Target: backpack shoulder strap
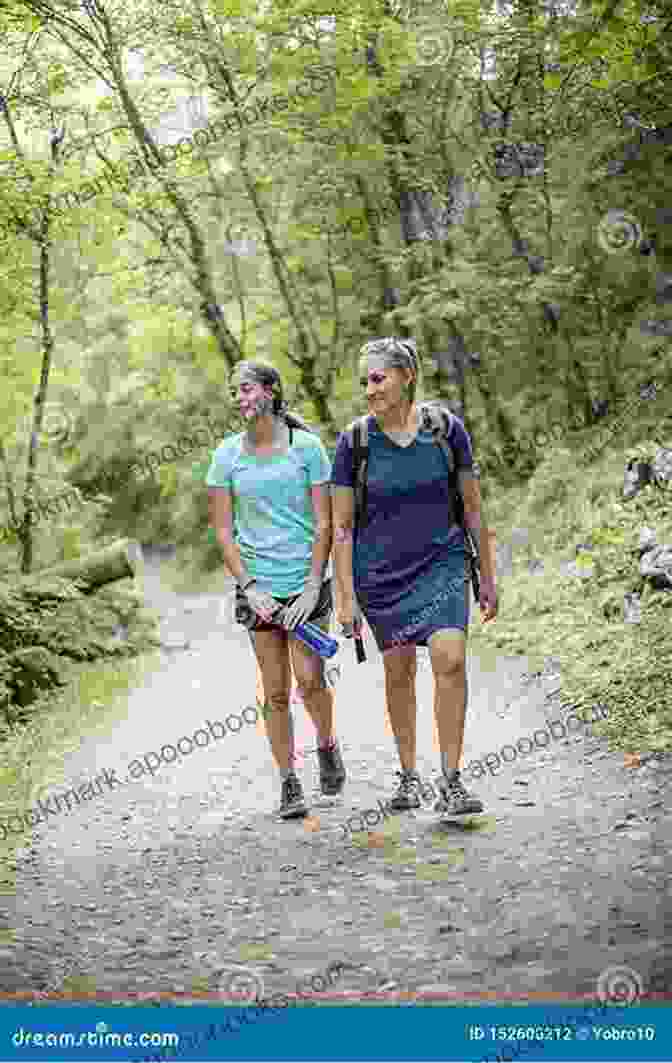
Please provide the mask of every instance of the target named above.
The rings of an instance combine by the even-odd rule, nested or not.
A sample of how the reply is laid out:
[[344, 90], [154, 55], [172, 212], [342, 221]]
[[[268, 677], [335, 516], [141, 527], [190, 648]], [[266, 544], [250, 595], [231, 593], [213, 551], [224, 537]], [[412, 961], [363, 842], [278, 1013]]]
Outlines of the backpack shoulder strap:
[[346, 431], [348, 441], [353, 453], [353, 479], [354, 501], [355, 529], [362, 524], [363, 518], [366, 512], [366, 492], [369, 448], [368, 443], [368, 415], [363, 415], [352, 422]]
[[447, 465], [452, 507], [452, 517], [457, 524], [464, 529], [464, 512], [462, 496], [459, 490], [455, 455], [450, 440], [450, 434], [453, 426], [454, 418], [451, 411], [437, 403], [422, 403], [420, 408], [424, 426], [433, 432], [435, 443], [441, 448]]
[[455, 457], [449, 439], [453, 423], [453, 416], [450, 410], [435, 403], [426, 402], [420, 404], [419, 408], [423, 427], [431, 431], [434, 436], [434, 440], [441, 448], [446, 459], [451, 479], [454, 479], [455, 465]]
[[368, 450], [368, 415], [363, 415], [352, 421], [346, 430], [346, 434], [349, 445], [352, 450], [355, 439], [355, 435], [359, 435], [361, 450]]

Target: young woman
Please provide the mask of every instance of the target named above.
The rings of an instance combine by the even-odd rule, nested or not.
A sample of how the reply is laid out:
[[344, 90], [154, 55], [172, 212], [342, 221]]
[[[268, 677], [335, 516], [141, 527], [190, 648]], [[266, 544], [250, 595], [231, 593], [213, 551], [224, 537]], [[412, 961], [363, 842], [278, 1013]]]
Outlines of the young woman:
[[[280, 816], [285, 819], [307, 814], [307, 807], [294, 764], [293, 723], [289, 707], [292, 668], [304, 703], [317, 731], [321, 790], [332, 796], [342, 791], [346, 776], [338, 745], [333, 734], [333, 694], [326, 684], [322, 659], [291, 633], [296, 624], [308, 619], [328, 630], [332, 607], [330, 580], [323, 579], [331, 548], [331, 523], [329, 489], [330, 462], [321, 441], [298, 418], [286, 412], [280, 376], [275, 368], [262, 362], [240, 362], [232, 378], [232, 396], [247, 427], [244, 432], [227, 437], [215, 452], [207, 478], [211, 517], [226, 565], [237, 581], [236, 614], [238, 619], [248, 616], [251, 641], [261, 673], [265, 698], [264, 711], [271, 751], [282, 777]], [[286, 606], [281, 618], [275, 611]]]
[[[388, 805], [393, 812], [420, 807], [420, 778], [416, 771], [416, 645], [428, 646], [435, 683], [434, 707], [441, 752], [440, 797], [434, 809], [447, 817], [483, 812], [482, 802], [466, 790], [460, 778], [467, 691], [465, 659], [469, 588], [465, 576], [465, 543], [463, 530], [451, 520], [451, 500], [445, 456], [429, 432], [421, 426], [415, 400], [420, 363], [412, 341], [389, 338], [370, 342], [361, 349], [360, 376], [370, 407], [367, 516], [353, 543], [354, 511], [353, 454], [346, 434], [340, 435], [332, 473], [335, 578], [339, 593], [337, 615], [346, 635], [361, 628], [360, 605], [383, 656], [387, 708], [401, 763], [398, 791]], [[495, 618], [497, 607], [495, 579], [470, 441], [462, 422], [455, 417], [450, 436], [467, 523], [480, 547], [481, 573], [480, 606], [484, 622]]]

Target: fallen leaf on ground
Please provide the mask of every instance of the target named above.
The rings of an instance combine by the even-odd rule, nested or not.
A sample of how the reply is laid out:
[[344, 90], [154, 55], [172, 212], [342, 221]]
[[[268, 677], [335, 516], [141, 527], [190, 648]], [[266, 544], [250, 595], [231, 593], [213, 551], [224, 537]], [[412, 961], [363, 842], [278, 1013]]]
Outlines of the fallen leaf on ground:
[[450, 877], [451, 868], [447, 865], [417, 864], [416, 869], [416, 877], [423, 881], [444, 881]]
[[256, 960], [266, 960], [272, 958], [273, 952], [271, 945], [259, 944], [244, 944], [239, 947], [238, 954], [240, 962], [243, 963]]
[[306, 817], [303, 821], [303, 825], [305, 830], [309, 832], [315, 832], [320, 830], [320, 822], [319, 818], [315, 817]]
[[471, 831], [484, 831], [491, 832], [496, 829], [496, 817], [491, 815], [489, 816], [480, 816], [465, 820], [462, 826], [464, 830]]
[[389, 912], [384, 917], [384, 926], [389, 929], [400, 929], [402, 924], [401, 916], [400, 913], [394, 912]]
[[386, 859], [393, 863], [404, 864], [416, 862], [417, 852], [415, 848], [406, 848], [388, 847], [388, 851], [386, 854]]
[[624, 753], [624, 766], [627, 768], [636, 768], [641, 766], [641, 758], [640, 754], [636, 753]]

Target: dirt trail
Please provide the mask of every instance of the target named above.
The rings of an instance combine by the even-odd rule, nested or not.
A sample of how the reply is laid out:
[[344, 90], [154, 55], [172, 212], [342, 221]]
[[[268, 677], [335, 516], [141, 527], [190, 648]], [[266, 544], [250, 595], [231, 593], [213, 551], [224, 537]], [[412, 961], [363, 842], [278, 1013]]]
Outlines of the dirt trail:
[[[672, 969], [668, 899], [672, 757], [652, 758], [633, 772], [585, 727], [473, 782], [492, 818], [482, 831], [437, 825], [430, 805], [373, 829], [392, 833], [384, 848], [362, 848], [345, 840], [341, 825], [359, 810], [373, 809], [392, 790], [397, 763], [392, 736], [384, 720], [382, 662], [370, 643], [367, 663], [358, 666], [350, 645], [341, 649], [336, 716], [349, 778], [343, 798], [327, 801], [314, 794], [312, 824], [275, 822], [272, 813], [279, 796], [278, 779], [259, 728], [252, 724], [160, 767], [156, 775], [110, 789], [73, 812], [49, 817], [20, 855], [16, 902], [7, 916], [18, 942], [3, 954], [2, 992], [19, 993], [74, 986], [112, 1002], [218, 991], [230, 971], [243, 965], [263, 993], [294, 992], [303, 976], [323, 973], [330, 963], [351, 963], [330, 992], [339, 999], [413, 1000], [416, 994], [454, 1002], [492, 992], [500, 999], [574, 999], [595, 994], [597, 979], [606, 969], [625, 965], [640, 975], [645, 988]], [[86, 736], [68, 764], [68, 783], [81, 785], [107, 768], [126, 778], [131, 761], [254, 703], [255, 669], [245, 631], [230, 624], [230, 606], [220, 596], [181, 597], [163, 590], [150, 569], [146, 594], [163, 611], [166, 646], [161, 667], [134, 691], [105, 740]], [[526, 680], [524, 659], [481, 659], [471, 654], [465, 764], [514, 743], [559, 717], [557, 675]], [[431, 676], [425, 654], [419, 660], [418, 768], [424, 777], [435, 781], [438, 762], [431, 707]], [[311, 754], [300, 771], [308, 794], [317, 782], [317, 766]], [[301, 710], [296, 727], [299, 745], [315, 745]]]

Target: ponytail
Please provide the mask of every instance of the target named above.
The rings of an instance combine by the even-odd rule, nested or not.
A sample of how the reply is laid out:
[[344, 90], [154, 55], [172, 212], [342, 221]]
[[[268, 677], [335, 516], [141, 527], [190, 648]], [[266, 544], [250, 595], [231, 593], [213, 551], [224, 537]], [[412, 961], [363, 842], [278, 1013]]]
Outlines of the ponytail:
[[288, 427], [308, 432], [312, 434], [317, 434], [316, 430], [295, 414], [288, 411], [286, 402], [284, 398], [281, 378], [277, 369], [268, 362], [245, 360], [237, 364], [236, 369], [246, 373], [263, 386], [270, 388], [273, 394], [273, 404], [272, 411], [275, 416], [284, 420]]
[[317, 434], [314, 428], [309, 425], [295, 414], [285, 410], [286, 411], [278, 411], [277, 415], [283, 417], [288, 427], [304, 431], [313, 434]]

